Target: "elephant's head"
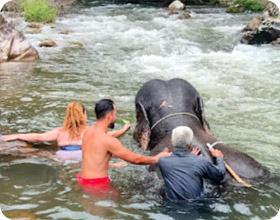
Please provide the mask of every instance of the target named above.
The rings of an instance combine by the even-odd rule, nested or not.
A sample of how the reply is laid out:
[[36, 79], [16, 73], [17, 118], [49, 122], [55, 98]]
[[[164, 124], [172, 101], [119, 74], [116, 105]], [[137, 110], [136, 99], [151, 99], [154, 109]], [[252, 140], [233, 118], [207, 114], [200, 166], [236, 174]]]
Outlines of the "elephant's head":
[[[134, 140], [136, 141], [143, 150], [146, 150], [149, 146], [151, 135], [151, 123], [149, 119], [149, 117], [145, 108], [141, 101], [137, 101], [136, 104], [136, 110], [137, 124], [134, 131], [133, 136]], [[209, 127], [209, 126], [205, 118], [204, 112], [203, 109], [203, 103], [202, 98], [198, 97], [192, 108], [193, 110], [194, 115], [199, 119], [198, 126], [202, 128], [206, 133], [210, 134]], [[170, 129], [169, 133], [172, 131], [173, 127], [170, 127]], [[172, 120], [172, 118], [168, 119], [165, 120]]]

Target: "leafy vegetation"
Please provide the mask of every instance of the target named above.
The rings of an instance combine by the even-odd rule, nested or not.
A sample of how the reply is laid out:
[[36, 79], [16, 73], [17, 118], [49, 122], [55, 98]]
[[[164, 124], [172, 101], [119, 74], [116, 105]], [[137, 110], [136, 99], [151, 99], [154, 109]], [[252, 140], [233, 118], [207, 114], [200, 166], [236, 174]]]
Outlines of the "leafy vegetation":
[[24, 17], [26, 21], [31, 22], [45, 22], [49, 23], [54, 22], [56, 18], [57, 10], [56, 8], [51, 7], [48, 0], [21, 0], [20, 3], [21, 8], [24, 12]]
[[264, 9], [264, 5], [261, 1], [257, 0], [235, 0], [234, 3], [234, 5], [240, 5], [245, 9], [243, 10], [250, 11], [256, 12]]

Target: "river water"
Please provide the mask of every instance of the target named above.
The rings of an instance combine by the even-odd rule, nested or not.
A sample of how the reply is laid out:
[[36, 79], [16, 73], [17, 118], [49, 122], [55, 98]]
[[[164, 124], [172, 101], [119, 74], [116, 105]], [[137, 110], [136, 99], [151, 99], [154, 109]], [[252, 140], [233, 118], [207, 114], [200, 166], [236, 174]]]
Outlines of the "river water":
[[[118, 107], [118, 123], [122, 119], [130, 120], [132, 128], [121, 140], [124, 145], [135, 152], [142, 153], [132, 139], [132, 133], [135, 126], [135, 117], [134, 98], [138, 90], [146, 81], [156, 78], [167, 80], [176, 77], [182, 78], [192, 83], [204, 99], [205, 113], [215, 137], [248, 154], [270, 169], [273, 175], [270, 179], [254, 181], [251, 189], [245, 188], [235, 183], [220, 188], [219, 197], [215, 194], [210, 198], [188, 203], [171, 204], [166, 201], [158, 194], [160, 183], [154, 180], [153, 174], [148, 174], [144, 166], [129, 165], [123, 168], [112, 168], [109, 173], [120, 196], [117, 200], [106, 199], [102, 200], [89, 197], [76, 185], [75, 174], [80, 170], [80, 162], [59, 162], [49, 158], [41, 158], [31, 154], [7, 153], [0, 154], [0, 208], [6, 212], [21, 211], [40, 219], [156, 219], [164, 220], [175, 219], [231, 219], [258, 220], [269, 219], [275, 215], [280, 206], [280, 158], [280, 91], [280, 47], [268, 45], [258, 47], [239, 44], [242, 29], [255, 14], [246, 14], [236, 15], [226, 14], [224, 8], [192, 7], [188, 9], [192, 17], [188, 20], [179, 20], [177, 15], [168, 16], [165, 9], [135, 5], [116, 5], [94, 2], [75, 7], [70, 13], [58, 18], [55, 24], [43, 25], [39, 34], [30, 34], [25, 22], [20, 22], [20, 26], [28, 39], [38, 49], [41, 59], [33, 64], [9, 71], [4, 67], [0, 67], [0, 133], [4, 134], [22, 132], [42, 132], [62, 125], [66, 104], [74, 99], [85, 105], [89, 116], [88, 122], [91, 126], [95, 120], [93, 112], [95, 102], [102, 98], [112, 98]], [[54, 153], [57, 148], [55, 144], [43, 143], [32, 146], [40, 151]], [[55, 40], [58, 46], [54, 48], [39, 48], [39, 42], [47, 38]], [[83, 44], [83, 48], [72, 47], [70, 42], [79, 42]], [[61, 34], [62, 31], [69, 31], [69, 35]], [[117, 123], [117, 129], [122, 127]]]

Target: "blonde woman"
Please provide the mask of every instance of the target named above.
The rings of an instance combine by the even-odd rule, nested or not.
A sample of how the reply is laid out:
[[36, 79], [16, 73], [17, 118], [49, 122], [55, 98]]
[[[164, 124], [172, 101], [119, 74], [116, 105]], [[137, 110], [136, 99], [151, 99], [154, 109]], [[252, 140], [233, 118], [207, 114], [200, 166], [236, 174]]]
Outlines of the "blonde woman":
[[[82, 152], [81, 150], [82, 140], [84, 134], [87, 128], [86, 119], [87, 121], [87, 116], [86, 111], [83, 105], [77, 102], [72, 102], [68, 104], [64, 121], [63, 127], [54, 128], [53, 130], [43, 133], [35, 133], [19, 134], [5, 135], [1, 137], [1, 141], [11, 141], [18, 140], [32, 142], [41, 142], [56, 141], [60, 149], [56, 153], [56, 157], [60, 159], [76, 159], [81, 160], [81, 156]], [[118, 137], [125, 133], [131, 126], [127, 123], [123, 128], [123, 129], [111, 132], [109, 134], [115, 137]], [[115, 167], [125, 165], [122, 163], [116, 163], [110, 165]]]

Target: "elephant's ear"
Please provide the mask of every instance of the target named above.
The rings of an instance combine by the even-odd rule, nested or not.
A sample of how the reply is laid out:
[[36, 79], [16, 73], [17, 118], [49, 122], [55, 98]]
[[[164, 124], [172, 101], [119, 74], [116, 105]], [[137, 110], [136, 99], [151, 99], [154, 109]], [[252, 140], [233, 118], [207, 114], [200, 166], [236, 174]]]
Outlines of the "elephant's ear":
[[134, 140], [139, 143], [140, 147], [145, 150], [147, 149], [150, 141], [150, 137], [151, 133], [150, 125], [145, 108], [144, 107], [141, 102], [137, 102], [136, 105], [136, 112], [137, 124], [134, 131], [133, 136]]
[[207, 121], [206, 120], [204, 112], [204, 107], [202, 99], [199, 97], [198, 97], [195, 105], [194, 110], [196, 114], [196, 115], [199, 119], [205, 131], [209, 134], [211, 134], [210, 129], [210, 127]]

